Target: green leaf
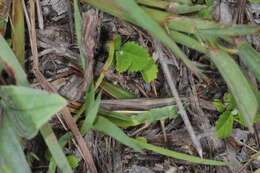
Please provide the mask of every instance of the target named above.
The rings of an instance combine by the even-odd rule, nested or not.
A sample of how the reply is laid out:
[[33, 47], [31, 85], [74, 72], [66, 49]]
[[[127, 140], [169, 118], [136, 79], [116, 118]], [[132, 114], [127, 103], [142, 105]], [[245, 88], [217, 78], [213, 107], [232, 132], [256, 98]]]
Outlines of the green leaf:
[[159, 120], [163, 120], [167, 118], [176, 118], [178, 114], [177, 115], [177, 110], [178, 110], [176, 106], [167, 106], [165, 107], [152, 109], [147, 112], [146, 113], [137, 115], [132, 117], [132, 119], [140, 124], [145, 123], [151, 123]]
[[122, 41], [120, 35], [116, 35], [114, 41], [114, 46], [116, 51], [118, 51], [121, 47]]
[[143, 70], [149, 65], [152, 64], [151, 58], [149, 55], [149, 54], [146, 49], [133, 42], [128, 42], [117, 52], [116, 57], [116, 67], [117, 71], [122, 72], [126, 71], [127, 70], [133, 72], [135, 72]]
[[217, 111], [221, 113], [224, 112], [225, 108], [225, 107], [222, 102], [218, 99], [214, 99], [214, 101], [212, 103], [217, 110]]
[[57, 95], [48, 93], [48, 92], [36, 89], [24, 87], [12, 86], [0, 86], [0, 94], [2, 99], [1, 102], [4, 107], [4, 110], [7, 116], [11, 123], [11, 125], [16, 131], [18, 135], [28, 138], [34, 137], [37, 133], [40, 127], [44, 124], [57, 112], [66, 105], [66, 101], [61, 97]]
[[181, 153], [166, 149], [150, 144], [143, 142], [139, 140], [134, 140], [133, 138], [133, 141], [137, 144], [143, 149], [151, 150], [152, 151], [166, 156], [182, 160], [190, 161], [190, 162], [202, 164], [209, 165], [213, 165], [222, 166], [231, 164], [232, 163], [226, 162], [216, 161], [214, 160], [202, 159], [198, 157], [193, 156], [186, 154]]
[[186, 46], [190, 48], [198, 51], [204, 53], [206, 53], [206, 46], [196, 40], [190, 36], [187, 35], [180, 32], [172, 31], [170, 31], [170, 35], [173, 40], [174, 40], [178, 43]]
[[22, 67], [19, 63], [15, 55], [5, 40], [0, 33], [0, 58], [1, 62], [0, 63], [3, 63], [7, 65], [7, 67], [10, 67], [14, 76], [15, 76], [18, 85], [29, 86], [26, 75]]
[[260, 2], [260, 0], [248, 0], [251, 2], [256, 2], [254, 3]]
[[239, 52], [238, 53], [240, 58], [245, 64], [249, 69], [255, 76], [260, 83], [260, 54], [249, 44], [245, 42], [243, 42], [239, 44], [238, 48]]
[[101, 116], [98, 116], [96, 122], [94, 124], [93, 129], [94, 129], [103, 133], [107, 135], [112, 137], [121, 143], [136, 150], [137, 151], [142, 152], [142, 151], [138, 145], [132, 141], [132, 139], [126, 135], [123, 131], [110, 121], [108, 119]]
[[180, 58], [194, 73], [199, 74], [205, 77], [191, 61], [168, 35], [164, 28], [160, 24], [164, 23], [170, 16], [170, 14], [165, 12], [143, 7], [143, 8], [139, 7], [133, 0], [124, 1], [126, 0], [109, 0], [111, 1], [103, 0], [98, 1], [94, 0], [83, 0], [81, 1], [92, 5], [106, 12], [116, 16], [122, 18], [139, 26], [146, 30], [157, 39], [172, 50], [176, 56]]
[[17, 140], [16, 135], [12, 128], [11, 129], [10, 123], [6, 117], [4, 117], [4, 121], [2, 122], [0, 121], [0, 132], [0, 172], [4, 172], [8, 171], [12, 173], [30, 173], [31, 171], [28, 164], [27, 165], [26, 159], [24, 155], [23, 150], [20, 145], [20, 144]]
[[135, 98], [137, 97], [124, 89], [118, 86], [116, 86], [112, 84], [105, 81], [103, 81], [101, 85], [101, 88], [107, 92], [109, 94], [114, 97], [118, 99], [128, 99]]
[[73, 155], [69, 155], [68, 157], [67, 155], [67, 159], [70, 165], [73, 169], [78, 167], [79, 166], [79, 162], [77, 158]]
[[216, 66], [226, 82], [230, 90], [236, 101], [238, 108], [240, 112], [243, 116], [250, 131], [253, 132], [253, 128], [252, 127], [254, 120], [254, 118], [258, 109], [258, 106], [257, 99], [252, 89], [250, 84], [247, 79], [239, 68], [235, 61], [227, 54], [226, 53], [219, 50], [213, 49], [209, 51], [209, 56]]
[[141, 72], [144, 80], [148, 83], [149, 83], [156, 79], [157, 78], [158, 68], [156, 64], [154, 63], [151, 64], [151, 65], [147, 67]]
[[117, 125], [121, 127], [128, 127], [135, 126], [146, 123], [151, 123], [155, 122], [159, 120], [163, 120], [167, 118], [176, 118], [178, 114], [177, 113], [177, 107], [175, 106], [164, 106], [166, 107], [151, 109], [147, 112], [135, 115], [130, 117], [126, 115], [120, 114], [116, 112], [111, 112], [102, 110], [100, 113], [105, 116], [111, 121]]
[[50, 166], [49, 170], [53, 170], [52, 171], [56, 169], [56, 164], [57, 164], [60, 169], [61, 169], [62, 173], [71, 173], [73, 172], [64, 153], [63, 152], [61, 146], [58, 142], [56, 137], [52, 129], [48, 123], [46, 123], [40, 130], [41, 133], [45, 142], [47, 145], [49, 150], [52, 155], [53, 159], [50, 160], [52, 164], [52, 160], [54, 159], [56, 163], [55, 165], [54, 163]]
[[[57, 166], [55, 160], [52, 158], [49, 150], [48, 149], [45, 153], [45, 157], [47, 157], [47, 160], [51, 161], [49, 162], [48, 173], [54, 173], [56, 172], [56, 168]], [[63, 136], [59, 138], [59, 141], [58, 141], [61, 148], [64, 148], [67, 143], [73, 138], [73, 134], [71, 132], [67, 132], [67, 133], [63, 135]]]
[[81, 134], [85, 134], [92, 126], [96, 118], [97, 114], [101, 101], [101, 92], [100, 92], [95, 101], [95, 94], [93, 85], [91, 85], [87, 94], [85, 102], [86, 102], [86, 110], [85, 115], [86, 117], [82, 125], [80, 130], [81, 132]]
[[233, 116], [230, 111], [225, 111], [227, 112], [222, 113], [216, 123], [216, 136], [220, 138], [230, 137], [229, 136], [231, 135], [233, 127]]

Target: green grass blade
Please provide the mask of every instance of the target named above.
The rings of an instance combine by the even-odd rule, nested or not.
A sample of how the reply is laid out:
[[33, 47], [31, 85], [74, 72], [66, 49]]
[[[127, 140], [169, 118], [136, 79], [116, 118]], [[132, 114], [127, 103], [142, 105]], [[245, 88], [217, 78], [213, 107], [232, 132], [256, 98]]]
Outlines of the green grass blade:
[[63, 152], [61, 147], [57, 140], [57, 139], [52, 129], [49, 124], [45, 124], [40, 130], [46, 144], [47, 144], [48, 148], [52, 155], [52, 156], [56, 163], [63, 173], [71, 173], [73, 172], [68, 162], [66, 157]]
[[167, 118], [176, 118], [178, 114], [177, 113], [177, 107], [175, 106], [164, 106], [166, 107], [151, 109], [149, 110], [144, 113], [140, 113], [136, 115], [130, 116], [124, 115], [116, 112], [112, 112], [103, 110], [100, 110], [99, 113], [107, 118], [112, 122], [117, 125], [121, 127], [128, 127], [140, 125], [140, 124], [151, 123], [155, 122], [159, 120], [163, 120]]
[[[105, 72], [109, 70], [109, 69], [112, 65], [114, 60], [115, 48], [116, 48], [115, 46], [116, 42], [115, 41], [116, 37], [114, 36], [113, 40], [109, 42], [108, 47], [109, 54], [107, 59], [103, 67], [102, 66], [102, 70], [95, 84], [95, 90], [99, 87], [103, 80], [105, 76]], [[119, 46], [121, 46], [120, 44]]]
[[82, 69], [85, 70], [86, 66], [86, 60], [84, 55], [83, 54], [83, 53], [81, 45], [82, 31], [81, 26], [82, 28], [82, 21], [80, 13], [80, 10], [78, 4], [78, 0], [73, 0], [74, 12], [75, 28], [76, 36], [77, 40], [77, 44], [80, 52], [80, 58]]
[[[73, 134], [70, 132], [68, 132], [65, 134], [61, 137], [60, 137], [58, 141], [62, 149], [63, 148], [64, 148], [67, 143], [73, 138]], [[54, 173], [56, 172], [56, 168], [57, 166], [55, 160], [52, 158], [51, 157], [49, 164], [48, 173]]]
[[121, 143], [136, 150], [137, 151], [142, 152], [142, 151], [138, 145], [132, 141], [132, 139], [126, 135], [123, 131], [110, 121], [107, 119], [99, 115], [95, 123], [94, 124], [93, 129], [101, 132], [107, 135], [112, 137]]
[[7, 65], [12, 71], [15, 78], [16, 78], [17, 82], [18, 85], [27, 86], [29, 86], [29, 84], [27, 80], [25, 72], [24, 72], [22, 67], [19, 63], [15, 55], [5, 40], [2, 36], [1, 34], [0, 36], [0, 57], [1, 63], [3, 63]]
[[136, 98], [136, 96], [130, 93], [122, 88], [118, 86], [116, 86], [105, 81], [103, 81], [101, 85], [101, 88], [107, 92], [109, 94], [114, 97], [118, 99], [127, 99]]
[[255, 76], [260, 83], [260, 56], [259, 52], [256, 51], [252, 46], [245, 42], [240, 42], [238, 48], [239, 52], [238, 53], [240, 58], [245, 64], [249, 69]]
[[176, 106], [167, 106], [160, 108], [150, 109], [148, 112], [134, 116], [132, 118], [135, 122], [139, 122], [140, 124], [145, 123], [152, 123], [159, 120], [163, 120], [167, 118], [176, 118], [178, 114], [177, 115], [177, 110], [178, 110]]
[[100, 92], [95, 100], [94, 96], [95, 94], [93, 84], [90, 88], [89, 92], [87, 93], [86, 100], [86, 107], [85, 116], [86, 116], [85, 120], [84, 120], [80, 130], [82, 135], [88, 132], [88, 130], [90, 130], [93, 125], [94, 122], [97, 116], [98, 111], [101, 101], [101, 92]]
[[[8, 170], [13, 173], [30, 173], [31, 171], [24, 155], [23, 150], [20, 144], [17, 140], [15, 132], [14, 132], [6, 118], [4, 118], [4, 122], [1, 122], [0, 129], [0, 172], [6, 172], [2, 169]], [[4, 166], [5, 168], [2, 167]]]
[[13, 25], [12, 38], [12, 47], [15, 54], [18, 60], [23, 67], [24, 67], [25, 45], [25, 33], [24, 18], [24, 14], [22, 4], [22, 0], [14, 0], [13, 3], [13, 10], [12, 21]]
[[222, 35], [229, 36], [233, 36], [251, 34], [260, 32], [260, 26], [256, 25], [238, 25], [220, 24], [205, 20], [202, 20], [198, 18], [194, 18], [182, 17], [178, 16], [180, 17], [173, 17], [168, 23], [168, 27], [172, 30], [184, 32], [194, 34], [205, 34], [219, 36], [224, 36]]
[[185, 14], [197, 12], [207, 7], [208, 6], [202, 5], [197, 5], [177, 4], [179, 3], [174, 4], [174, 5], [170, 3], [165, 1], [155, 0], [135, 0], [137, 3], [154, 8], [160, 8], [168, 11], [174, 14]]
[[202, 159], [198, 157], [193, 156], [186, 154], [181, 153], [166, 149], [162, 148], [163, 147], [158, 147], [154, 145], [150, 144], [137, 140], [133, 140], [136, 144], [140, 145], [141, 148], [144, 149], [150, 150], [157, 153], [170, 157], [182, 160], [184, 160], [195, 163], [209, 165], [210, 165], [222, 166], [227, 165], [232, 163], [218, 161], [205, 159]]
[[229, 88], [237, 103], [237, 105], [245, 120], [248, 127], [251, 132], [253, 132], [253, 127], [252, 127], [254, 120], [258, 107], [258, 105], [256, 97], [248, 81], [236, 63], [229, 55], [224, 52], [215, 49], [211, 49], [209, 52], [209, 56], [216, 66], [226, 82]]
[[175, 40], [178, 43], [186, 46], [190, 48], [198, 51], [202, 53], [206, 53], [206, 46], [203, 45], [199, 42], [191, 37], [186, 35], [179, 32], [174, 31], [170, 31], [170, 35], [174, 41]]

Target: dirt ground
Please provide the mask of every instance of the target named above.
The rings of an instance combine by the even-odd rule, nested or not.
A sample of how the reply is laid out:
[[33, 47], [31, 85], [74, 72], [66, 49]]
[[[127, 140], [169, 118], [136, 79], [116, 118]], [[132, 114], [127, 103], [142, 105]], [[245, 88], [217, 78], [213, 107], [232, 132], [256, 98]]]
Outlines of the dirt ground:
[[[157, 42], [148, 34], [138, 27], [102, 12], [85, 4], [80, 5], [82, 16], [94, 15], [97, 19], [97, 24], [93, 27], [95, 39], [94, 46], [94, 79], [98, 75], [108, 55], [107, 44], [112, 38], [113, 34], [118, 34], [123, 38], [123, 43], [127, 41], [133, 41], [148, 49], [154, 59], [159, 50], [171, 63], [170, 70], [179, 93], [183, 99], [189, 100], [188, 114], [196, 133], [199, 137], [203, 148], [203, 154], [204, 158], [226, 161], [231, 161], [237, 163], [224, 167], [220, 167], [200, 165], [170, 158], [148, 151], [144, 154], [136, 152], [120, 144], [111, 138], [93, 131], [84, 137], [91, 151], [97, 167], [100, 173], [204, 173], [208, 172], [213, 173], [242, 173], [251, 172], [260, 166], [260, 161], [250, 159], [253, 154], [260, 150], [260, 122], [255, 123], [255, 134], [249, 134], [247, 130], [240, 125], [235, 126], [232, 136], [224, 140], [216, 138], [214, 134], [214, 126], [219, 114], [212, 104], [212, 99], [222, 99], [224, 93], [228, 92], [226, 84], [212, 64], [199, 53], [183, 46], [182, 48], [192, 61], [197, 64], [210, 79], [209, 83], [192, 74], [190, 70], [178, 59], [174, 58], [176, 56], [172, 52]], [[77, 104], [82, 102], [83, 93], [78, 86], [82, 83], [83, 73], [80, 69], [78, 51], [76, 47], [72, 8], [68, 0], [39, 0], [42, 13], [38, 19], [37, 28], [37, 41], [40, 57], [40, 70], [51, 84], [58, 90], [61, 95], [71, 101], [70, 107], [77, 110]], [[102, 96], [102, 107], [108, 109], [138, 109], [138, 105], [146, 98], [156, 106], [161, 106], [169, 104], [163, 99], [172, 97], [163, 73], [159, 71], [158, 78], [151, 84], [146, 84], [138, 73], [117, 73], [114, 68], [105, 73], [105, 80], [110, 83], [126, 89], [138, 97], [136, 102], [128, 105], [122, 101], [113, 105], [112, 98], [108, 93], [104, 92]], [[197, 155], [196, 151], [181, 118], [167, 120], [163, 123], [157, 122], [145, 127], [141, 126], [124, 129], [127, 134], [136, 137], [145, 137], [150, 143], [187, 154]], [[222, 23], [260, 24], [260, 5], [256, 3], [247, 3], [243, 0], [218, 0], [215, 4], [214, 18]], [[41, 137], [39, 136], [26, 145], [26, 152], [34, 152], [41, 160], [35, 160], [32, 165], [33, 172], [46, 172], [48, 168], [48, 163], [44, 158], [46, 147]], [[80, 165], [75, 171], [80, 173], [88, 172], [85, 164], [74, 145], [70, 144], [65, 149], [65, 154], [74, 154], [81, 160]], [[260, 51], [260, 35], [255, 35], [244, 38]], [[56, 118], [51, 121], [57, 136], [62, 135], [65, 130]], [[31, 74], [31, 81], [34, 87], [39, 87], [30, 71], [31, 63], [28, 59], [26, 63], [28, 74]], [[239, 162], [245, 160], [249, 161], [245, 163]], [[153, 108], [149, 105], [146, 109]]]

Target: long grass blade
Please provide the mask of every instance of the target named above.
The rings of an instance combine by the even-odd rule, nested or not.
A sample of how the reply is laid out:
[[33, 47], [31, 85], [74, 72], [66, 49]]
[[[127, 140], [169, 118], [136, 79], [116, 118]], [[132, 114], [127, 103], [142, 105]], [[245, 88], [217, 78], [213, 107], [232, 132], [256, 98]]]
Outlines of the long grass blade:
[[27, 86], [29, 86], [29, 84], [27, 80], [25, 72], [24, 72], [22, 67], [19, 63], [15, 55], [5, 40], [2, 36], [1, 34], [0, 37], [0, 59], [6, 66], [11, 68], [12, 71], [15, 78], [16, 78], [17, 82], [18, 85]]
[[238, 52], [240, 59], [244, 62], [251, 72], [253, 72], [253, 73], [259, 82], [260, 82], [260, 56], [259, 52], [256, 51], [252, 46], [245, 42], [241, 42], [238, 47]]
[[253, 128], [252, 126], [254, 122], [254, 120], [258, 107], [258, 105], [256, 97], [248, 81], [234, 60], [226, 53], [222, 51], [214, 49], [209, 50], [209, 56], [216, 66], [226, 82], [229, 88], [237, 103], [239, 109], [243, 116], [250, 131], [253, 132]]
[[56, 137], [52, 129], [49, 124], [45, 124], [40, 130], [41, 133], [47, 145], [50, 152], [51, 152], [52, 156], [56, 163], [63, 173], [73, 173], [73, 172], [68, 162], [66, 157], [63, 152], [59, 143], [58, 142]]
[[139, 140], [132, 140], [136, 143], [143, 149], [145, 149], [153, 151], [157, 153], [159, 153], [166, 156], [178, 159], [189, 161], [195, 163], [210, 165], [214, 165], [221, 166], [232, 164], [231, 163], [218, 161], [205, 159], [201, 159], [201, 158], [185, 154], [181, 153], [166, 149], [149, 144]]

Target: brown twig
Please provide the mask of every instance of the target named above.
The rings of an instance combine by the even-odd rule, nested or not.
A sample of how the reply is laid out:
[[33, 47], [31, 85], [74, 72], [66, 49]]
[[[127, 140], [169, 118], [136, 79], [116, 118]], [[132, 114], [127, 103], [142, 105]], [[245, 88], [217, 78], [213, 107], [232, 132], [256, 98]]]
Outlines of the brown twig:
[[82, 23], [83, 21], [82, 32], [83, 37], [82, 42], [82, 50], [84, 55], [87, 59], [86, 64], [86, 69], [84, 75], [84, 81], [82, 87], [83, 90], [85, 90], [91, 82], [93, 78], [93, 74], [94, 54], [94, 50], [96, 46], [96, 42], [97, 26], [99, 21], [98, 18], [98, 14], [96, 10], [92, 9], [83, 14]]
[[[29, 24], [28, 26], [30, 34], [30, 41], [32, 53], [33, 65], [33, 71], [36, 77], [42, 88], [43, 88], [48, 91], [53, 93], [57, 93], [57, 92], [50, 84], [45, 78], [40, 71], [38, 67], [38, 55], [36, 35], [35, 22], [35, 5], [33, 0], [30, 0], [30, 22], [31, 23], [27, 22]], [[67, 125], [74, 135], [78, 145], [79, 145], [79, 151], [83, 152], [82, 153], [82, 156], [88, 166], [89, 166], [91, 173], [97, 173], [97, 170], [90, 152], [82, 136], [81, 135], [79, 130], [70, 113], [67, 107], [66, 107], [61, 110], [61, 112], [65, 121]]]
[[157, 52], [157, 56], [159, 57], [159, 60], [162, 67], [163, 72], [165, 76], [169, 86], [172, 94], [175, 98], [176, 99], [176, 103], [179, 109], [179, 113], [181, 116], [192, 140], [197, 150], [197, 151], [201, 158], [202, 156], [202, 148], [200, 142], [196, 136], [187, 114], [185, 110], [182, 102], [180, 98], [177, 90], [175, 85], [171, 74], [169, 68], [167, 64], [164, 60], [165, 58], [163, 53], [162, 50], [163, 47], [161, 45], [158, 41], [155, 41], [155, 48]]

